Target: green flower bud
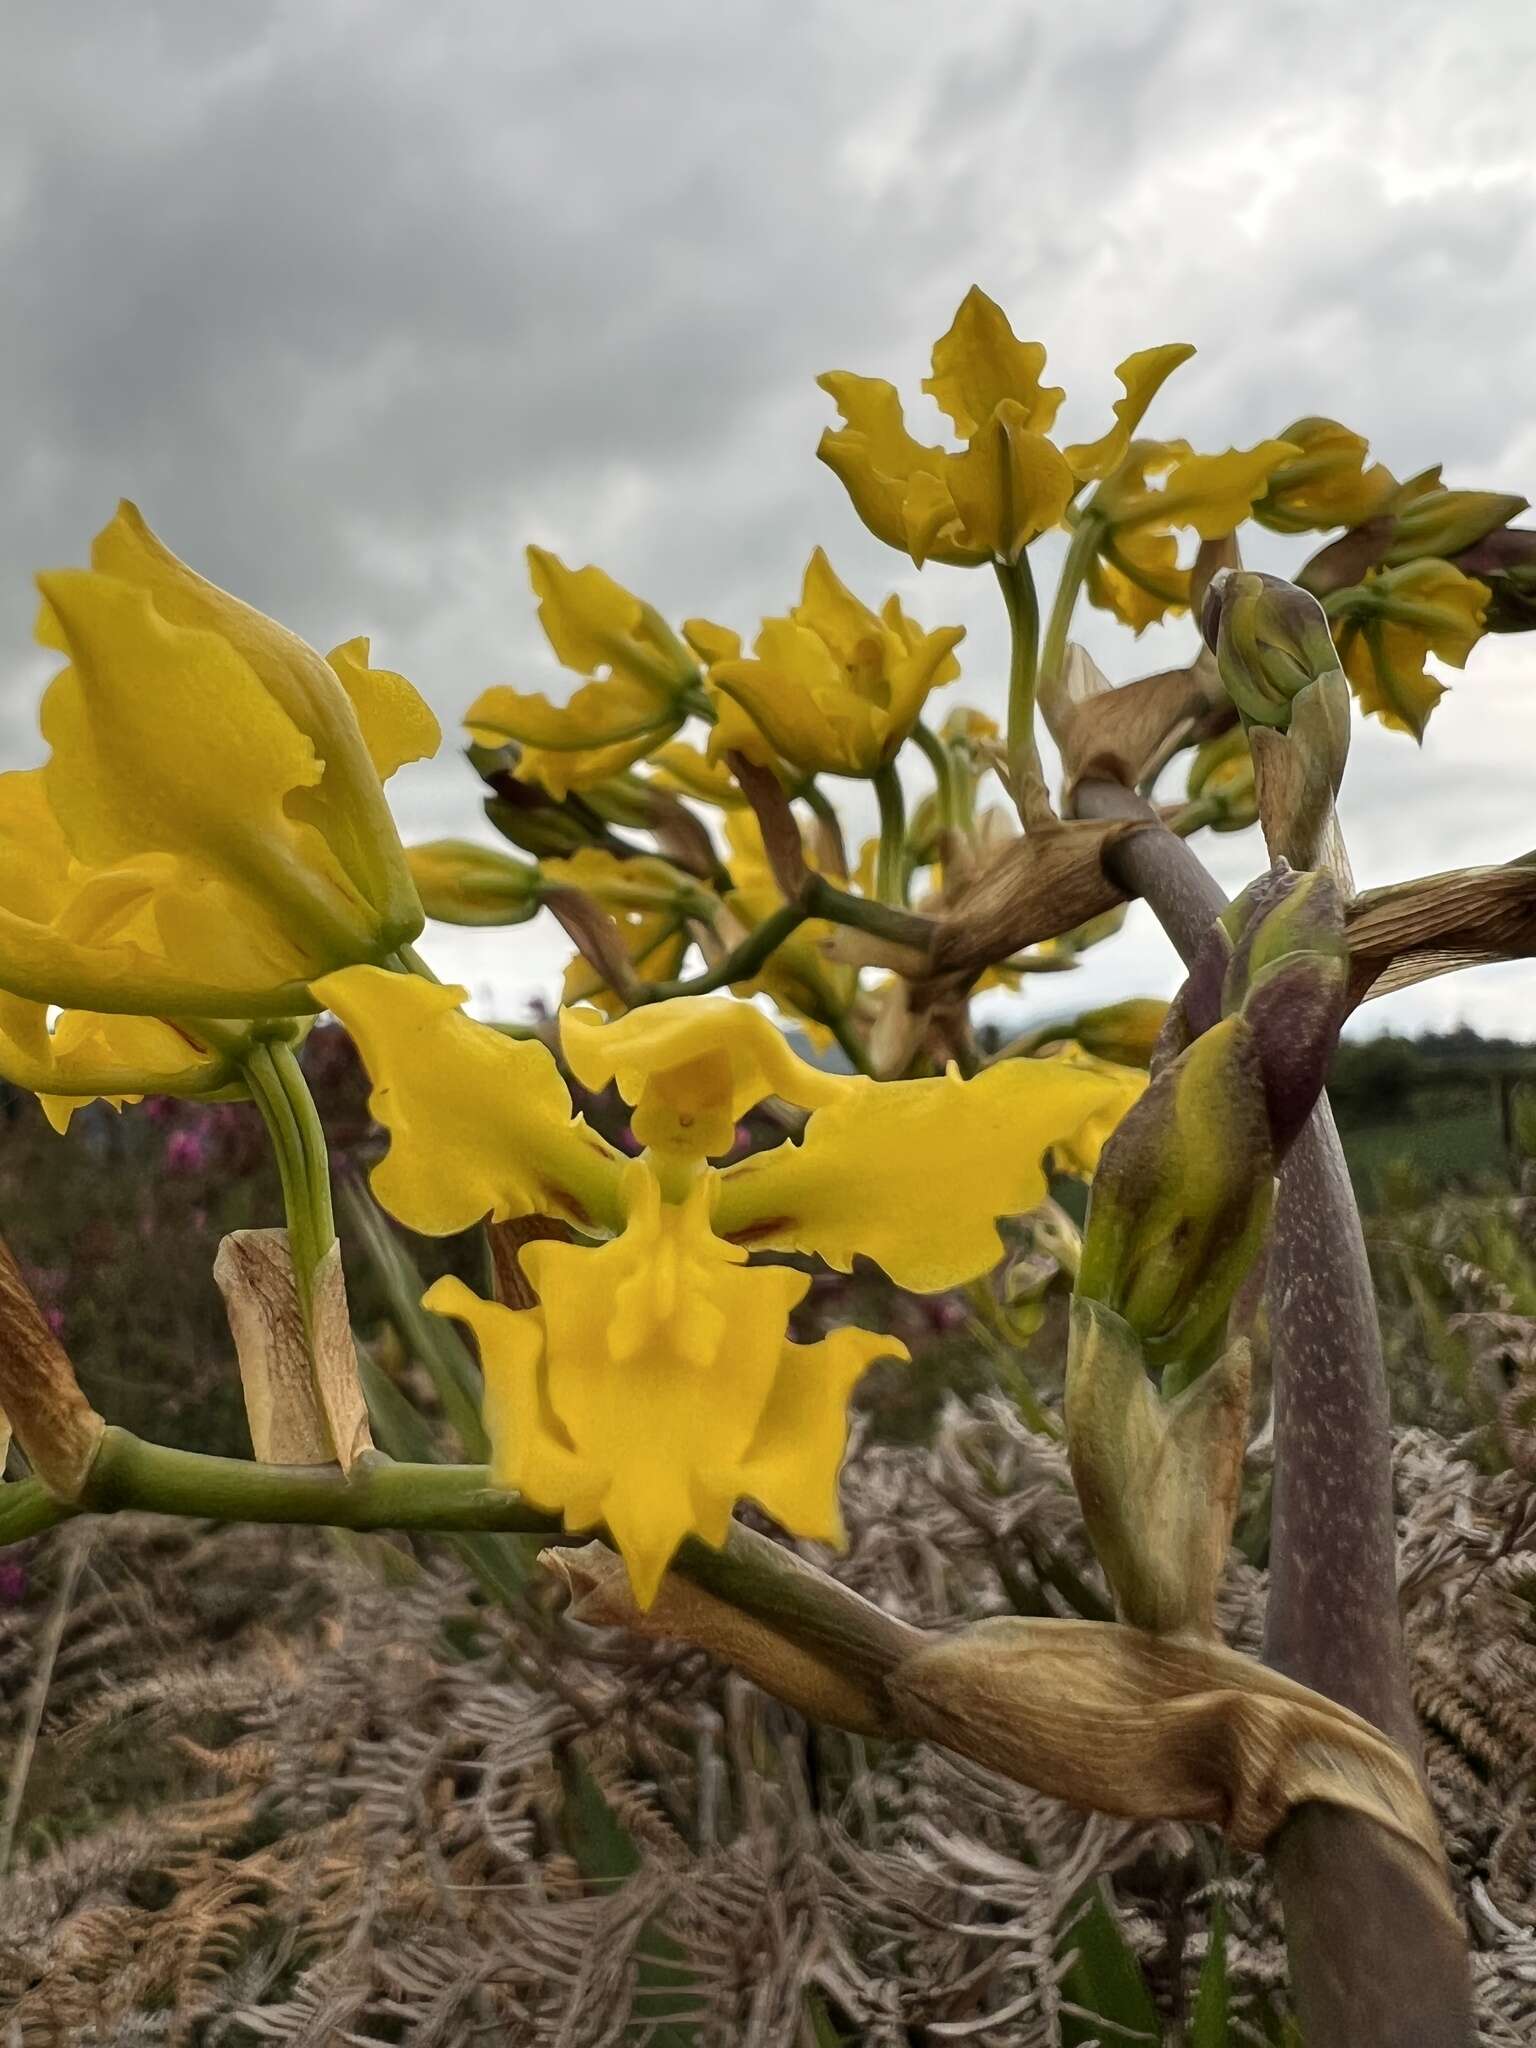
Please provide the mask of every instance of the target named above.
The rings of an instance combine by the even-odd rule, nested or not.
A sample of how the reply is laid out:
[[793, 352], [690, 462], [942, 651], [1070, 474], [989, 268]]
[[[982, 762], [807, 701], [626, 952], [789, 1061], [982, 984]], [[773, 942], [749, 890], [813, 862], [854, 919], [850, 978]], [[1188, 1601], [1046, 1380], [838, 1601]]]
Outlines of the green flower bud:
[[1229, 571], [1214, 578], [1203, 607], [1202, 624], [1205, 640], [1216, 657], [1223, 685], [1242, 716], [1252, 722], [1284, 729], [1289, 723], [1293, 698], [1315, 681], [1338, 671], [1340, 663], [1321, 607], [1313, 596], [1279, 578], [1252, 571]]
[[1252, 1032], [1240, 1016], [1217, 1022], [1159, 1075], [1121, 1123], [1101, 1157], [1090, 1199], [1078, 1290], [1121, 1316], [1138, 1337], [1153, 1371], [1180, 1361], [1190, 1371], [1208, 1363], [1219, 1347], [1230, 1299], [1262, 1242], [1273, 1200], [1273, 1162], [1263, 1074]]
[[530, 920], [539, 910], [543, 886], [538, 868], [492, 849], [461, 840], [439, 840], [407, 849], [407, 861], [427, 917], [461, 926], [510, 926]]
[[1448, 558], [1476, 545], [1528, 507], [1527, 499], [1515, 495], [1441, 488], [1427, 491], [1397, 509], [1391, 540], [1381, 558], [1383, 566], [1394, 567], [1425, 557]]

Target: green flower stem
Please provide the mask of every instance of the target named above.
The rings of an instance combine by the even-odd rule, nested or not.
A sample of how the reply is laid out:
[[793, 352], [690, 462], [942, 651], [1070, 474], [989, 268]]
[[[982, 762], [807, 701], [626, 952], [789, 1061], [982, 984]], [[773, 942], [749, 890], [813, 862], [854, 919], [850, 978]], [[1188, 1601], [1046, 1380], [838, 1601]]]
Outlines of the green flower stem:
[[1051, 717], [1052, 694], [1062, 675], [1069, 632], [1080, 592], [1101, 540], [1103, 521], [1091, 511], [1085, 511], [1074, 529], [1053, 598], [1041, 652], [1040, 666], [1043, 704], [1049, 724]]
[[[553, 1543], [585, 1543], [593, 1532], [566, 1533], [557, 1517], [532, 1508], [516, 1495], [491, 1486], [485, 1466], [398, 1464], [375, 1452], [357, 1461], [347, 1477], [334, 1466], [283, 1467], [187, 1452], [146, 1442], [117, 1427], [109, 1427], [77, 1501], [60, 1500], [35, 1479], [0, 1488], [0, 1545], [35, 1535], [80, 1513], [130, 1510], [220, 1520], [451, 1533], [502, 1531], [546, 1536]], [[846, 1670], [875, 1684], [924, 1641], [920, 1632], [884, 1613], [771, 1540], [737, 1523], [721, 1550], [689, 1538], [676, 1557], [675, 1569], [725, 1600], [766, 1621]]]
[[957, 777], [956, 765], [942, 741], [920, 720], [913, 728], [912, 737], [931, 765], [935, 779], [935, 792], [941, 821], [946, 830], [962, 830], [967, 821], [962, 817], [956, 789]]
[[919, 913], [841, 890], [820, 876], [810, 875], [799, 895], [811, 916], [865, 932], [874, 937], [927, 952], [933, 936], [935, 922]]
[[867, 1049], [852, 1027], [846, 1015], [829, 1012], [823, 1020], [855, 1072], [870, 1078], [874, 1077], [872, 1063]]
[[1218, 802], [1207, 798], [1196, 798], [1189, 802], [1167, 822], [1170, 830], [1180, 837], [1185, 838], [1215, 821], [1221, 815], [1222, 807]]
[[774, 953], [811, 915], [801, 903], [784, 903], [708, 971], [693, 978], [644, 983], [631, 992], [627, 1000], [630, 1009], [677, 997], [708, 994], [738, 981], [751, 979]]
[[243, 1069], [247, 1087], [265, 1122], [278, 1166], [296, 1288], [306, 1332], [312, 1323], [314, 1275], [336, 1238], [325, 1136], [310, 1092], [291, 1045], [279, 1040], [266, 1040], [254, 1047]]
[[405, 970], [430, 983], [438, 984], [440, 979], [412, 944], [402, 944], [395, 957], [399, 960]]
[[1026, 554], [1021, 553], [1014, 563], [999, 562], [994, 565], [1009, 616], [1011, 644], [1007, 747], [1017, 801], [1028, 786], [1044, 789], [1044, 780], [1035, 733], [1035, 699], [1038, 668], [1039, 610], [1033, 575]]
[[888, 762], [877, 771], [872, 780], [879, 807], [880, 827], [876, 874], [876, 895], [882, 903], [904, 906], [906, 893], [906, 825], [904, 797], [894, 763]]

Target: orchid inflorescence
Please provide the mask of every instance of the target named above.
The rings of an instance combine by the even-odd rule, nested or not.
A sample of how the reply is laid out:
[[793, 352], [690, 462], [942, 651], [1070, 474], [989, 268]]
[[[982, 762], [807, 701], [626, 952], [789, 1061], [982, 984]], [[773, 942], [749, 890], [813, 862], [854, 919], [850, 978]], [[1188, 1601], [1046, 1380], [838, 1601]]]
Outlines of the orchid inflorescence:
[[[1267, 1239], [1275, 1174], [1315, 1103], [1342, 1017], [1374, 987], [1533, 946], [1530, 871], [1489, 870], [1355, 896], [1334, 815], [1352, 707], [1421, 738], [1442, 690], [1428, 657], [1464, 664], [1481, 635], [1536, 626], [1536, 536], [1511, 524], [1525, 501], [1392, 474], [1338, 421], [1308, 416], [1242, 450], [1145, 437], [1144, 420], [1192, 349], [1168, 343], [1126, 357], [1109, 425], [1080, 443], [1061, 439], [1043, 351], [974, 288], [935, 347], [926, 390], [952, 426], [954, 445], [917, 439], [891, 383], [839, 370], [820, 379], [841, 416], [819, 448], [868, 530], [911, 561], [993, 569], [1011, 628], [1006, 722], [953, 700], [965, 631], [854, 593], [818, 546], [796, 599], [752, 638], [703, 616], [672, 621], [598, 568], [527, 553], [543, 633], [578, 685], [565, 701], [495, 683], [467, 708], [468, 754], [504, 848], [462, 837], [402, 848], [381, 785], [441, 737], [419, 694], [354, 638], [325, 655], [187, 569], [126, 504], [95, 541], [90, 568], [43, 575], [39, 637], [66, 660], [42, 701], [46, 765], [0, 776], [0, 1076], [37, 1094], [58, 1129], [84, 1104], [166, 1095], [256, 1103], [281, 1169], [287, 1236], [220, 1253], [262, 1474], [176, 1466], [176, 1502], [235, 1501], [307, 1517], [288, 1467], [336, 1467], [324, 1510], [354, 1524], [602, 1530], [623, 1559], [632, 1615], [681, 1613], [665, 1588], [709, 1549], [770, 1645], [692, 1614], [689, 1630], [798, 1702], [869, 1728], [916, 1728], [1014, 1769], [1019, 1740], [984, 1733], [1019, 1653], [1046, 1674], [1066, 1621], [891, 1673], [866, 1697], [879, 1630], [836, 1609], [862, 1648], [850, 1675], [829, 1668], [825, 1630], [787, 1649], [806, 1582], [783, 1608], [729, 1576], [736, 1505], [752, 1500], [794, 1537], [839, 1543], [838, 1480], [854, 1383], [900, 1342], [851, 1325], [801, 1343], [790, 1332], [814, 1259], [844, 1273], [862, 1256], [917, 1293], [967, 1287], [984, 1328], [1008, 1342], [1055, 1271], [1076, 1278], [1065, 1422], [1075, 1477], [1122, 1622], [1202, 1647], [1140, 1669], [1148, 1697], [1173, 1711], [1192, 1672], [1265, 1734], [1263, 1798], [1237, 1741], [1231, 1811], [1255, 1840], [1298, 1800], [1335, 1801], [1434, 1855], [1415, 1791], [1383, 1736], [1209, 1643], [1249, 1414], [1243, 1280]], [[424, 1299], [478, 1340], [489, 1468], [395, 1467], [370, 1445], [341, 1288], [326, 1146], [298, 1054], [320, 1011], [347, 1027], [368, 1070], [387, 1149], [371, 1175], [377, 1202], [418, 1233], [517, 1227], [516, 1280], [494, 1299], [444, 1279]], [[1214, 929], [1175, 1008], [1137, 998], [981, 1048], [970, 1005], [981, 989], [1034, 987], [1119, 928], [1131, 840], [1241, 830], [1260, 820], [1274, 871]], [[51, 1394], [22, 1383], [16, 1432], [47, 1500], [73, 1508], [168, 1499], [164, 1453], [110, 1430], [82, 1401], [47, 1325], [17, 1308]], [[547, 911], [573, 940], [557, 1033], [477, 1022], [414, 949], [425, 923], [518, 927]], [[1130, 1813], [1155, 1795], [1208, 1819], [1209, 1787], [1101, 1766], [1070, 1717], [1031, 1729], [1037, 1782]], [[1135, 630], [1192, 612], [1204, 633], [1186, 665], [1113, 688], [1069, 634], [1081, 596]], [[993, 1287], [1006, 1220], [1041, 1208], [1052, 1172], [1088, 1178], [1109, 1150], [1083, 1239], [1053, 1210], [1045, 1281]], [[1278, 536], [1337, 533], [1286, 582], [1242, 568], [1237, 536], [1249, 523]], [[1126, 1635], [1073, 1639], [1064, 1684], [1125, 1682]], [[613, 1146], [574, 1109], [570, 1085], [629, 1105], [634, 1154]], [[828, 784], [870, 783], [880, 830], [852, 850]], [[779, 1141], [728, 1163], [742, 1117], [764, 1105]], [[1039, 603], [1038, 542], [1066, 535], [1054, 596]], [[1186, 795], [1160, 807], [1141, 800], [1187, 750]], [[1040, 744], [1049, 736], [1063, 769], [1053, 797]]]

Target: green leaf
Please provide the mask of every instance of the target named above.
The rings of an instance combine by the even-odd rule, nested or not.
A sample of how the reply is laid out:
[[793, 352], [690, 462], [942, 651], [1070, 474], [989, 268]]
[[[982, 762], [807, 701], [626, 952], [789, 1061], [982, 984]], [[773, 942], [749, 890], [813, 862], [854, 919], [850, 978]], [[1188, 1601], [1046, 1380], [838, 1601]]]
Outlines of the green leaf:
[[1188, 2048], [1224, 2048], [1229, 2039], [1229, 1976], [1227, 1950], [1225, 1901], [1217, 1894], [1211, 1913], [1209, 1949], [1201, 1970], [1194, 2002], [1188, 2038]]
[[[1058, 1954], [1071, 1951], [1075, 1958], [1060, 1982], [1064, 1999], [1115, 2028], [1116, 2042], [1146, 2041], [1156, 2048], [1162, 2039], [1161, 2025], [1139, 1963], [1121, 1931], [1108, 1902], [1102, 1881], [1094, 1881], [1078, 1893], [1068, 1910], [1058, 1942]], [[1064, 2013], [1061, 2036], [1063, 2048], [1085, 2048], [1085, 2044], [1103, 2041], [1093, 2022]]]

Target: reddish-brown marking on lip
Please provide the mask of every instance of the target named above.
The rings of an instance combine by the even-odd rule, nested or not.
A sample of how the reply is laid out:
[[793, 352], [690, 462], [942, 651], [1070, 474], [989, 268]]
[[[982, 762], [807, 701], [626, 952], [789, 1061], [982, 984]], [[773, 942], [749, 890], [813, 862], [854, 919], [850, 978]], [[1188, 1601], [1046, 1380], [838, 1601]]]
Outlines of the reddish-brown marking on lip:
[[727, 1234], [725, 1241], [745, 1245], [783, 1232], [791, 1227], [793, 1218], [783, 1216], [774, 1218], [763, 1219]]
[[547, 1182], [541, 1182], [541, 1190], [548, 1199], [548, 1204], [552, 1213], [567, 1217], [580, 1228], [587, 1228], [591, 1222], [589, 1214], [567, 1191]]

